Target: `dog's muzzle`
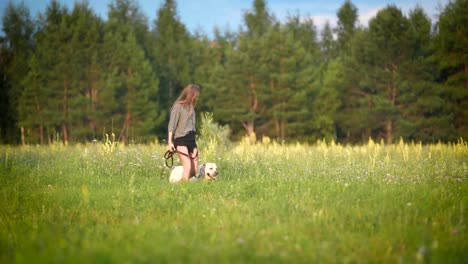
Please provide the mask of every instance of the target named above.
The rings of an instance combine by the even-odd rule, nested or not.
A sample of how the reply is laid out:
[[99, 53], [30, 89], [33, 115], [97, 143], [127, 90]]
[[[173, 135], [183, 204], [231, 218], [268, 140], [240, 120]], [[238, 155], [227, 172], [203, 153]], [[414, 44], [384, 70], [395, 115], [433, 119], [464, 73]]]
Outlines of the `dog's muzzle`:
[[218, 175], [218, 172], [216, 171], [212, 174], [214, 175], [210, 175], [210, 173], [205, 174], [212, 180], [216, 180]]

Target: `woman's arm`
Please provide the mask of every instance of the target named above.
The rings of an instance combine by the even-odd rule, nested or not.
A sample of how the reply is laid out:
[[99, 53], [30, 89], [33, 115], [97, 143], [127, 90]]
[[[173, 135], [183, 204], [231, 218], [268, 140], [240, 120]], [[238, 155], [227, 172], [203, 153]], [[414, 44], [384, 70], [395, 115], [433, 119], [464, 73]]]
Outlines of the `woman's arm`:
[[173, 149], [174, 151], [173, 137], [178, 124], [180, 115], [179, 110], [180, 112], [179, 105], [177, 104], [175, 104], [171, 110], [169, 123], [168, 126], [168, 140], [167, 138], [168, 146], [168, 150], [172, 151]]
[[171, 131], [169, 131], [168, 134], [168, 150], [173, 151], [175, 149], [174, 145], [172, 141], [173, 136], [173, 132]]

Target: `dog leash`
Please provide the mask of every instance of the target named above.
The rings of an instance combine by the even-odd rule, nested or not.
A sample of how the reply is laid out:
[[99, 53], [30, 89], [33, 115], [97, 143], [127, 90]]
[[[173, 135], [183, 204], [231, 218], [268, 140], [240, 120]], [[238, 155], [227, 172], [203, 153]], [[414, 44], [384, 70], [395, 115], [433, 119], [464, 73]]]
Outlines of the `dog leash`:
[[212, 180], [216, 180], [216, 178], [211, 176], [207, 174], [206, 176], [210, 178]]
[[[191, 156], [185, 153], [181, 152], [177, 150], [172, 150], [174, 151], [168, 150], [167, 150], [164, 155], [165, 163], [166, 167], [171, 168], [172, 168], [173, 164], [173, 157], [174, 153], [177, 153], [185, 156], [191, 158], [189, 159], [194, 159], [198, 157], [198, 150], [195, 157], [191, 157]], [[171, 160], [171, 164], [169, 167], [168, 163], [168, 160]]]

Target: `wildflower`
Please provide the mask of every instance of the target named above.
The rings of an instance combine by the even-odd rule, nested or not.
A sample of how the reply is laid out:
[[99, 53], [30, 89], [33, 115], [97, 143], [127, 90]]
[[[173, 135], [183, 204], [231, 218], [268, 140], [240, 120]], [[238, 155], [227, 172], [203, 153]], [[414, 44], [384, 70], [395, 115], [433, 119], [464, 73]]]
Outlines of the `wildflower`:
[[424, 245], [419, 248], [416, 256], [418, 261], [420, 262], [424, 262], [424, 263], [428, 262], [429, 254], [430, 253], [426, 246], [425, 247]]

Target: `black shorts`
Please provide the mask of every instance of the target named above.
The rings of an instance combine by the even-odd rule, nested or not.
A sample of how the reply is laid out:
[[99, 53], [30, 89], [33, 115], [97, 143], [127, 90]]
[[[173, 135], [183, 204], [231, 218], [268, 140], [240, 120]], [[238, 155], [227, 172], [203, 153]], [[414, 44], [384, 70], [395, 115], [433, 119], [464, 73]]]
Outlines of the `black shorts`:
[[176, 138], [174, 140], [174, 145], [177, 149], [177, 146], [185, 146], [187, 147], [190, 154], [192, 154], [195, 148], [197, 148], [197, 145], [195, 139], [195, 133], [194, 131], [190, 131], [189, 134], [186, 135], [182, 137]]

